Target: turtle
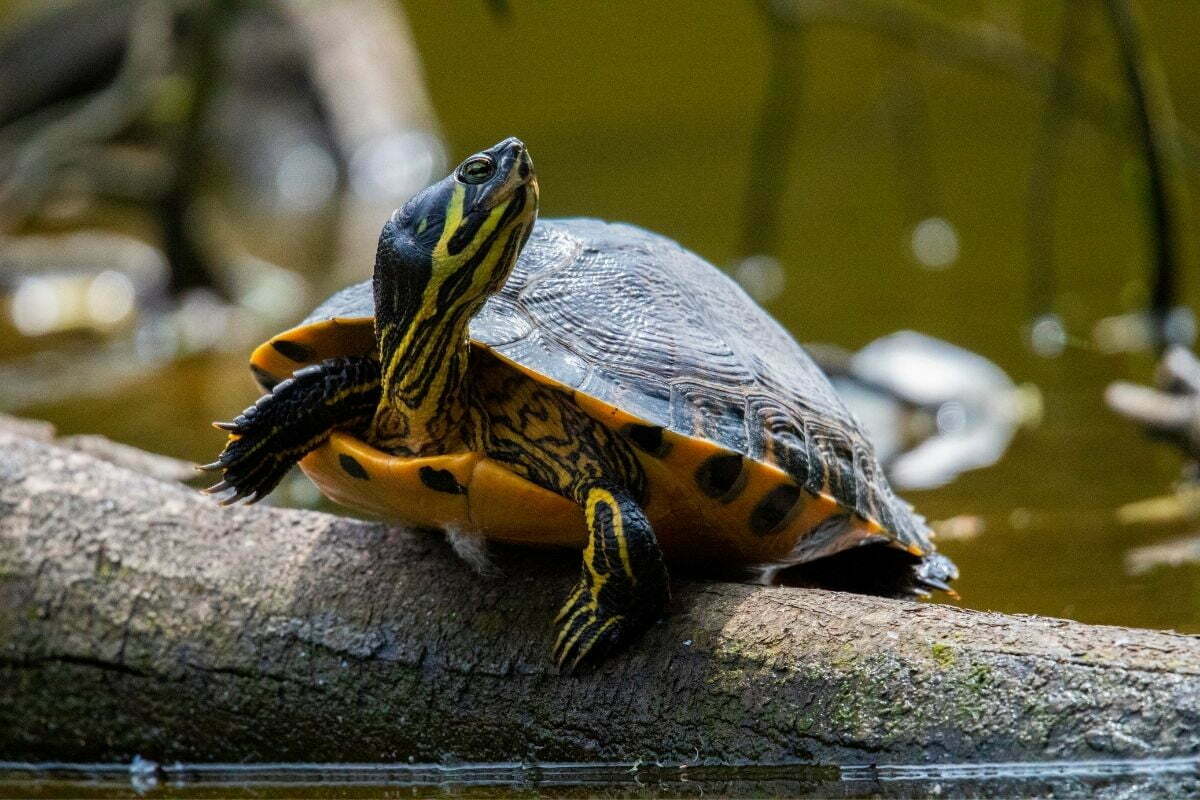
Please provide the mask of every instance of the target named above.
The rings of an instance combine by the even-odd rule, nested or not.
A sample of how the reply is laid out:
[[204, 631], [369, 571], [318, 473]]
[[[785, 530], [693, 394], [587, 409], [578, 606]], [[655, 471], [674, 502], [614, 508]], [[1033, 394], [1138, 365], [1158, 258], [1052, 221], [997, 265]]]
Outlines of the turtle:
[[530, 155], [520, 139], [509, 138], [470, 157], [391, 215], [380, 233], [372, 279], [336, 292], [294, 327], [261, 344], [251, 356], [251, 371], [266, 394], [232, 421], [213, 423], [229, 433], [223, 452], [207, 469], [224, 473], [211, 491], [229, 502], [262, 500], [296, 463], [329, 499], [356, 510], [409, 525], [458, 530], [484, 539], [582, 549], [581, 577], [559, 612], [552, 656], [564, 673], [597, 662], [633, 639], [665, 614], [670, 595], [667, 565], [743, 565], [762, 574], [858, 548], [899, 551], [912, 593], [948, 590], [958, 570], [934, 548], [925, 520], [891, 490], [867, 439], [824, 375], [793, 337], [720, 270], [668, 238], [631, 225], [588, 219], [537, 219], [539, 189]]

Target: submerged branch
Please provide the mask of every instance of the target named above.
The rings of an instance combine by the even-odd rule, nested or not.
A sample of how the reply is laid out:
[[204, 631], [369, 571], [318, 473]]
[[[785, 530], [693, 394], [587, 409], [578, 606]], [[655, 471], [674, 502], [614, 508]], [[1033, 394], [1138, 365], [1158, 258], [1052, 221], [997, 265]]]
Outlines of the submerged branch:
[[1180, 635], [987, 613], [834, 592], [683, 581], [676, 583], [673, 615], [623, 654], [582, 677], [559, 677], [550, 664], [551, 618], [578, 571], [577, 555], [501, 548], [493, 575], [473, 575], [438, 537], [310, 512], [257, 507], [223, 509], [186, 487], [164, 482], [37, 438], [45, 431], [0, 427], [0, 752], [10, 759], [111, 760], [140, 755], [158, 760], [307, 761], [583, 760], [925, 762], [1170, 756], [1194, 752], [1200, 708], [1200, 640]]
[[[1137, 109], [1107, 90], [1083, 78], [1063, 74], [1055, 61], [1032, 48], [1018, 36], [993, 28], [973, 27], [948, 20], [938, 12], [907, 0], [774, 0], [775, 20], [811, 30], [813, 25], [839, 25], [867, 31], [918, 52], [925, 53], [941, 61], [999, 77], [1044, 95], [1059, 94], [1072, 112], [1102, 130], [1124, 136], [1138, 135], [1140, 131]], [[1200, 163], [1200, 140], [1193, 131], [1180, 126], [1172, 132], [1193, 178]]]
[[1116, 38], [1127, 83], [1133, 102], [1139, 138], [1148, 178], [1147, 194], [1148, 240], [1154, 266], [1150, 279], [1150, 309], [1156, 341], [1161, 350], [1176, 339], [1184, 339], [1183, 344], [1190, 344], [1190, 333], [1179, 337], [1169, 330], [1169, 316], [1175, 308], [1179, 291], [1179, 279], [1186, 271], [1185, 248], [1180, 221], [1188, 218], [1186, 190], [1180, 176], [1180, 156], [1177, 134], [1178, 126], [1165, 82], [1143, 41], [1143, 28], [1128, 0], [1106, 0], [1105, 6]]
[[1085, 44], [1084, 32], [1089, 16], [1088, 4], [1082, 0], [1067, 0], [1063, 7], [1058, 58], [1042, 118], [1030, 173], [1026, 222], [1026, 242], [1029, 271], [1029, 319], [1037, 320], [1054, 314], [1058, 284], [1054, 249], [1057, 189], [1066, 136], [1070, 121], [1069, 109], [1075, 84], [1073, 77], [1082, 58]]

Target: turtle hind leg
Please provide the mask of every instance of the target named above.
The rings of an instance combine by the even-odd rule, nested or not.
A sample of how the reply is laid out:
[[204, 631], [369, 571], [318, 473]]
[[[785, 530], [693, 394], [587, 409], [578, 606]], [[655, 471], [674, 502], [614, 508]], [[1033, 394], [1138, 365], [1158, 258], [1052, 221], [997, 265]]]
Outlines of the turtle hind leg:
[[593, 483], [580, 490], [578, 499], [584, 508], [589, 532], [589, 541], [584, 551], [581, 579], [556, 618], [559, 628], [554, 648], [554, 658], [561, 670], [568, 672], [595, 662], [641, 633], [665, 613], [669, 597], [668, 576], [658, 544], [645, 514], [627, 491], [609, 483]]
[[212, 493], [235, 490], [221, 502], [228, 505], [245, 498], [253, 504], [271, 492], [294, 464], [325, 441], [334, 429], [360, 430], [370, 422], [380, 398], [379, 362], [369, 357], [338, 357], [300, 370], [279, 384], [231, 422], [216, 423], [217, 427], [229, 432], [227, 443], [217, 460], [200, 469], [222, 472], [222, 480], [205, 491]]
[[958, 568], [950, 559], [939, 553], [930, 553], [923, 557], [919, 563], [913, 567], [913, 580], [914, 584], [913, 593], [918, 594], [926, 594], [930, 591], [935, 590], [944, 592], [954, 599], [958, 599], [958, 593], [948, 585], [958, 577]]

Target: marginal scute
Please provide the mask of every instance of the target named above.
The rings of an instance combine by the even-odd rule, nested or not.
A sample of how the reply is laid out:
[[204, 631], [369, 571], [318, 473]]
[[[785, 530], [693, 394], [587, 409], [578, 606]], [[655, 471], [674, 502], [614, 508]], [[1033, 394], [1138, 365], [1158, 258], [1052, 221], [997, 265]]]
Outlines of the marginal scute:
[[305, 345], [285, 339], [276, 339], [271, 342], [272, 347], [278, 352], [289, 359], [295, 362], [300, 363], [311, 361], [313, 357], [313, 353], [312, 349]]
[[370, 480], [370, 475], [362, 465], [354, 458], [347, 454], [343, 453], [339, 455], [339, 463], [345, 473], [359, 480]]
[[466, 494], [466, 488], [458, 482], [454, 475], [449, 470], [437, 469], [427, 466], [422, 466], [419, 471], [419, 477], [425, 486], [435, 491], [451, 494]]
[[703, 494], [724, 503], [730, 502], [739, 495], [745, 484], [745, 460], [740, 453], [721, 453], [710, 457], [700, 464], [695, 473], [695, 483]]
[[770, 491], [755, 507], [750, 516], [749, 524], [753, 533], [758, 536], [768, 536], [782, 529], [788, 519], [801, 502], [802, 490], [794, 484], [781, 484]]
[[647, 453], [658, 458], [664, 457], [670, 449], [670, 443], [665, 440], [663, 426], [638, 424], [628, 424], [624, 430], [625, 434], [638, 448]]

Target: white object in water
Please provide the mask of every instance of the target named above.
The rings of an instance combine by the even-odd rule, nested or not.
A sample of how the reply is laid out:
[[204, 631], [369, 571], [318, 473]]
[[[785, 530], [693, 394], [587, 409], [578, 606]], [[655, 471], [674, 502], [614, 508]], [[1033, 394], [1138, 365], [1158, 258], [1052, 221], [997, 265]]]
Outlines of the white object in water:
[[[872, 342], [850, 358], [848, 375], [832, 376], [835, 387], [866, 430], [893, 484], [902, 489], [926, 489], [944, 485], [965, 471], [992, 465], [1004, 454], [1019, 425], [1037, 416], [1038, 398], [1035, 390], [1017, 386], [999, 367], [981, 356], [941, 340], [911, 331], [900, 331]], [[905, 436], [913, 415], [923, 415], [930, 421], [927, 434], [914, 446], [905, 449], [910, 436]]]

